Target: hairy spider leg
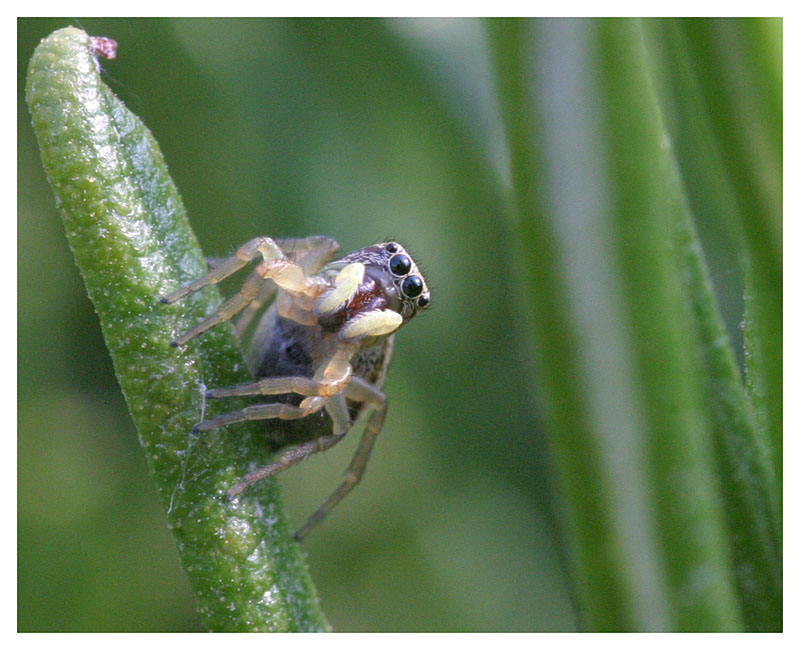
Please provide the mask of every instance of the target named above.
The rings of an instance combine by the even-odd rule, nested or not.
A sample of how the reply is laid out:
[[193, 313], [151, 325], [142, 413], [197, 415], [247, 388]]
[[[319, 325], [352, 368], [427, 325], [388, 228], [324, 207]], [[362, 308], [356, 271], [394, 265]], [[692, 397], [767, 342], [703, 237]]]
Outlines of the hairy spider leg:
[[237, 320], [234, 329], [235, 335], [241, 340], [255, 316], [263, 306], [270, 300], [277, 290], [277, 284], [264, 282], [260, 289], [256, 298], [247, 305]]
[[240, 246], [232, 257], [220, 259], [214, 259], [212, 267], [209, 272], [161, 299], [161, 303], [170, 304], [206, 286], [218, 283], [245, 266], [260, 254], [264, 260], [271, 259], [284, 259], [285, 257], [279, 246], [270, 237], [257, 237]]
[[223, 414], [209, 420], [203, 420], [192, 427], [192, 433], [197, 433], [208, 430], [220, 428], [235, 423], [258, 420], [271, 419], [283, 419], [287, 420], [304, 418], [315, 411], [310, 409], [281, 403], [271, 403], [245, 407], [240, 410]]
[[287, 260], [279, 246], [269, 237], [258, 237], [239, 248], [232, 257], [222, 262], [204, 276], [186, 285], [169, 296], [162, 298], [162, 302], [171, 303], [191, 293], [211, 284], [216, 284], [232, 274], [260, 255], [263, 260], [249, 276], [238, 293], [225, 302], [214, 312], [196, 326], [175, 339], [172, 343], [173, 347], [181, 345], [215, 326], [232, 318], [258, 297], [263, 283], [268, 280], [272, 280], [282, 289], [291, 293], [313, 297], [319, 294], [328, 284], [322, 279], [307, 276], [301, 265]]
[[325, 236], [310, 236], [305, 238], [283, 239], [274, 240], [288, 258], [300, 264], [308, 274], [316, 273], [332, 260], [339, 249], [339, 245], [335, 239]]
[[329, 397], [341, 391], [351, 379], [353, 370], [349, 362], [355, 350], [348, 346], [342, 345], [323, 367], [322, 373], [318, 372], [314, 379], [301, 376], [273, 377], [266, 378], [233, 386], [207, 390], [206, 397], [210, 399], [239, 396], [266, 395], [271, 395], [293, 393], [304, 396], [320, 396]]
[[205, 394], [209, 398], [263, 394], [267, 395], [293, 392], [307, 397], [297, 406], [280, 403], [274, 403], [250, 406], [203, 421], [195, 425], [193, 432], [219, 428], [237, 422], [275, 418], [284, 419], [300, 419], [323, 408], [330, 397], [342, 391], [351, 379], [353, 370], [349, 360], [357, 349], [353, 346], [342, 343], [326, 364], [316, 373], [313, 379], [302, 377], [286, 377], [268, 378], [228, 388], [212, 389]]
[[275, 462], [247, 474], [242, 481], [228, 490], [226, 497], [230, 500], [234, 499], [250, 486], [268, 477], [276, 474], [298, 463], [311, 455], [328, 449], [340, 441], [350, 429], [351, 424], [347, 406], [341, 393], [326, 401], [325, 409], [332, 417], [334, 434], [319, 437], [302, 444], [286, 449]]
[[295, 540], [299, 541], [337, 505], [361, 480], [365, 472], [367, 463], [377, 437], [383, 426], [387, 410], [387, 401], [385, 395], [381, 391], [359, 377], [353, 377], [345, 391], [345, 396], [353, 400], [362, 402], [366, 405], [374, 409], [370, 415], [356, 452], [340, 485], [294, 535]]
[[[310, 236], [305, 238], [289, 239], [278, 239], [274, 241], [289, 259], [301, 266], [307, 275], [312, 275], [316, 273], [332, 260], [339, 247], [338, 243], [332, 238], [324, 236]], [[237, 320], [235, 327], [235, 335], [241, 339], [259, 310], [270, 300], [277, 289], [277, 285], [273, 283], [265, 283], [257, 297], [246, 307]], [[282, 315], [299, 321], [303, 324], [313, 324], [308, 317], [298, 308], [285, 307], [282, 311]]]
[[278, 460], [245, 476], [241, 482], [229, 489], [226, 495], [227, 499], [232, 500], [252, 485], [268, 477], [276, 474], [298, 463], [311, 455], [325, 450], [333, 446], [344, 437], [346, 432], [315, 438], [305, 443], [285, 450], [280, 456]]

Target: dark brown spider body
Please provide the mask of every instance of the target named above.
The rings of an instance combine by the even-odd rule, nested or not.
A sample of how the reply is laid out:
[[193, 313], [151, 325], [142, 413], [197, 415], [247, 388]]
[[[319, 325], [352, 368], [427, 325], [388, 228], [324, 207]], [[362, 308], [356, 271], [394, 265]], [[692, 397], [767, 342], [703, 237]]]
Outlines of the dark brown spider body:
[[[311, 378], [316, 367], [314, 359], [319, 357], [324, 348], [320, 335], [320, 328], [302, 325], [278, 315], [277, 307], [273, 304], [264, 315], [252, 342], [250, 355], [252, 375], [256, 378], [301, 376]], [[298, 420], [271, 420], [267, 429], [271, 448], [275, 451], [287, 445], [296, 445], [322, 435], [330, 435], [333, 430], [332, 418], [322, 410]], [[389, 335], [358, 351], [351, 360], [354, 375], [377, 388], [382, 388], [391, 358], [394, 336]], [[262, 398], [262, 402], [276, 401], [297, 406], [303, 400], [302, 396], [290, 393], [276, 396], [271, 400]], [[358, 419], [365, 404], [351, 400], [346, 400], [350, 416], [354, 423]]]

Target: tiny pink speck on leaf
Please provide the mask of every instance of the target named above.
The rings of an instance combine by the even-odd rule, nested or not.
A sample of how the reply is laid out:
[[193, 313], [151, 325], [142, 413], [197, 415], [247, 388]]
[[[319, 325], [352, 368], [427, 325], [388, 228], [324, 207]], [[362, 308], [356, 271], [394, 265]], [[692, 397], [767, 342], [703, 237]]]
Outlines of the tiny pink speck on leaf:
[[115, 40], [105, 37], [90, 37], [91, 50], [94, 55], [109, 59], [115, 59], [118, 44]]

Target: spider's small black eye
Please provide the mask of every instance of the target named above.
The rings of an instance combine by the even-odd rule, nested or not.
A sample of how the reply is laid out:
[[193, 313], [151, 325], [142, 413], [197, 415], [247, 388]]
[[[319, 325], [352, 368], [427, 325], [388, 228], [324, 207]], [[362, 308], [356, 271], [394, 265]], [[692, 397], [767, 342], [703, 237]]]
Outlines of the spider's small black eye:
[[399, 249], [399, 248], [397, 244], [393, 242], [386, 244], [386, 250], [391, 253], [396, 253]]
[[394, 275], [401, 276], [408, 274], [411, 269], [411, 262], [408, 256], [401, 254], [397, 254], [392, 257], [389, 262], [389, 266], [391, 271]]
[[420, 296], [417, 302], [417, 307], [422, 308], [426, 307], [429, 303], [429, 298], [426, 296]]
[[421, 294], [423, 289], [423, 283], [420, 277], [415, 275], [406, 277], [402, 284], [402, 290], [403, 294], [410, 298], [413, 298]]

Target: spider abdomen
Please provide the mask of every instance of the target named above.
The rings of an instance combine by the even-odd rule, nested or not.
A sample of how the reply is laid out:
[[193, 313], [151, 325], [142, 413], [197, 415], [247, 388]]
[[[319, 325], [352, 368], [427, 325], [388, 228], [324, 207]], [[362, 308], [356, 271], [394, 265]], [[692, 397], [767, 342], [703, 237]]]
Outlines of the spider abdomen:
[[[300, 376], [311, 378], [314, 374], [315, 360], [325, 355], [326, 346], [318, 328], [311, 326], [305, 326], [279, 315], [276, 307], [272, 306], [265, 313], [253, 339], [250, 355], [251, 370], [255, 378]], [[333, 426], [330, 416], [323, 410], [305, 418], [297, 420], [265, 420], [267, 432], [273, 451], [288, 445], [299, 444], [317, 437], [331, 434]], [[364, 348], [355, 354], [351, 362], [354, 375], [379, 388], [384, 382], [390, 359], [393, 345], [393, 337], [389, 336], [376, 341], [375, 345]], [[293, 393], [280, 395], [259, 397], [259, 403], [278, 402], [299, 405], [303, 397]], [[358, 419], [363, 403], [348, 400], [348, 407], [352, 421]]]

